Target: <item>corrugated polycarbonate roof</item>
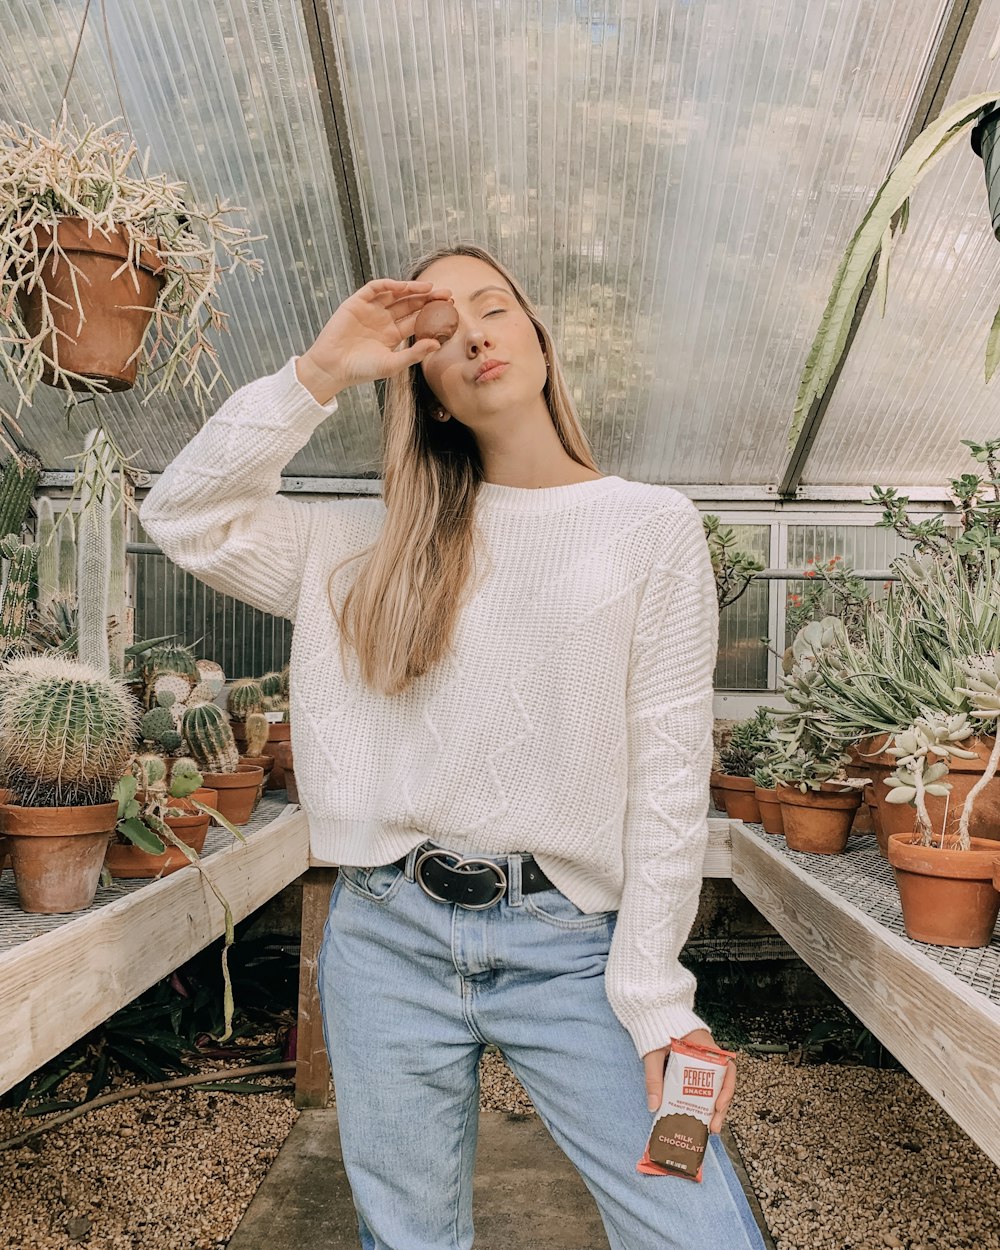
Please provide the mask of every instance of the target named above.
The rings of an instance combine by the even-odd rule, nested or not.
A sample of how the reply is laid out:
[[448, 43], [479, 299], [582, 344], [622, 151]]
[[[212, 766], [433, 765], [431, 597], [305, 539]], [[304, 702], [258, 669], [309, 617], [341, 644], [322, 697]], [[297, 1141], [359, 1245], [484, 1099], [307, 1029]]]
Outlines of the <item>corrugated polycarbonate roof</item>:
[[[942, 0], [626, 0], [612, 5], [580, 0], [364, 0], [107, 0], [110, 37], [129, 120], [151, 166], [189, 183], [194, 199], [228, 198], [247, 207], [266, 272], [228, 279], [222, 289], [232, 331], [220, 341], [222, 366], [238, 386], [305, 348], [334, 307], [360, 284], [361, 269], [396, 277], [412, 257], [443, 243], [474, 240], [493, 251], [521, 278], [552, 330], [603, 471], [648, 481], [756, 487], [778, 483], [787, 463], [786, 437], [801, 371], [842, 253], [906, 134], [949, 8]], [[808, 484], [940, 483], [948, 467], [964, 467], [956, 439], [991, 434], [993, 397], [981, 378], [985, 336], [1000, 296], [1000, 249], [990, 232], [981, 164], [966, 146], [935, 169], [913, 199], [910, 229], [894, 252], [886, 319], [869, 306], [804, 471]], [[45, 128], [57, 109], [85, 0], [9, 0], [0, 32], [0, 116]], [[356, 476], [378, 468], [378, 411], [374, 388], [352, 390], [287, 471], [310, 477]], [[146, 468], [160, 470], [194, 432], [201, 417], [183, 395], [141, 406], [136, 393], [100, 401], [109, 427]], [[69, 99], [73, 115], [104, 121], [119, 112], [100, 20], [90, 20]], [[64, 468], [94, 420], [88, 404], [67, 425], [59, 395], [47, 390], [24, 422], [24, 436], [51, 469]], [[984, 0], [949, 91], [949, 101], [987, 88], [999, 71], [985, 56], [1000, 21], [1000, 0]]]

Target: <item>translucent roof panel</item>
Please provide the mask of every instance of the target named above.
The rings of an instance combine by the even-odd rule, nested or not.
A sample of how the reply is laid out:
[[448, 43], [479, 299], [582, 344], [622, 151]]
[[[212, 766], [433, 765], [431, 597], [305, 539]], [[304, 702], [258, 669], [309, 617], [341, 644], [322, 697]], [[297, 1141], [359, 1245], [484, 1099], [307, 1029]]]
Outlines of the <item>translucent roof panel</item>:
[[[970, 468], [968, 453], [958, 440], [996, 437], [999, 429], [1000, 379], [985, 385], [984, 366], [987, 336], [1000, 300], [1000, 245], [992, 233], [983, 166], [966, 137], [929, 173], [911, 197], [910, 224], [892, 252], [886, 313], [882, 319], [873, 299], [867, 308], [807, 462], [803, 481], [820, 484], [866, 483], [936, 485]], [[987, 56], [1000, 25], [1000, 0], [984, 0], [950, 89], [946, 106], [964, 97], [996, 88], [1000, 64]]]
[[[299, 4], [258, 0], [131, 0], [107, 5], [110, 39], [124, 103], [140, 152], [150, 147], [150, 169], [188, 183], [193, 199], [211, 205], [217, 195], [249, 210], [242, 223], [267, 238], [253, 246], [266, 265], [261, 276], [229, 275], [221, 282], [222, 304], [229, 315], [229, 332], [218, 337], [221, 364], [234, 387], [279, 367], [291, 354], [302, 352], [352, 285], [334, 178]], [[38, 449], [48, 469], [69, 469], [65, 456], [80, 452], [85, 432], [101, 418], [142, 466], [157, 471], [174, 456], [202, 422], [195, 405], [181, 393], [140, 405], [137, 391], [82, 405], [67, 424], [62, 393], [43, 386], [22, 423], [25, 443]], [[0, 31], [0, 118], [25, 122], [45, 131], [57, 112], [85, 6], [83, 0], [6, 0]], [[345, 394], [336, 422], [326, 422], [291, 468], [312, 474], [335, 465], [346, 472], [372, 468], [371, 396]], [[93, 3], [69, 97], [72, 118], [103, 122], [121, 114], [97, 4]], [[0, 384], [0, 402], [10, 407], [13, 390]]]
[[512, 267], [550, 323], [601, 466], [637, 479], [681, 483], [757, 483], [777, 479], [802, 362], [825, 303], [829, 283], [864, 205], [885, 176], [940, 14], [941, 0], [741, 0], [693, 4], [508, 1], [502, 4], [326, 0], [335, 26], [376, 268], [395, 273], [423, 250], [457, 240], [479, 241]]

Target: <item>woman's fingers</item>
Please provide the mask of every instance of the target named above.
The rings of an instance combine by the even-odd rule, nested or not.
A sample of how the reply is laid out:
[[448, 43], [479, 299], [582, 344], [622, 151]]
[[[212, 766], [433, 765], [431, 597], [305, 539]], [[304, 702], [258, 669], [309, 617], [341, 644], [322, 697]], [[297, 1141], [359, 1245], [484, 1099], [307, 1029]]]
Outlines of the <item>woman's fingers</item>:
[[435, 288], [432, 282], [399, 282], [389, 279], [372, 281], [358, 293], [386, 306], [405, 298], [418, 298], [425, 302], [431, 299], [443, 298], [448, 299], [452, 294], [450, 288], [442, 287]]
[[383, 376], [392, 376], [401, 372], [405, 369], [420, 363], [442, 346], [436, 339], [422, 339], [407, 349], [395, 351], [390, 355], [394, 367]]
[[[405, 297], [388, 306], [388, 310], [398, 322], [403, 317], [413, 312], [419, 312], [431, 299], [430, 295], [417, 294]], [[442, 298], [434, 294], [434, 299]]]

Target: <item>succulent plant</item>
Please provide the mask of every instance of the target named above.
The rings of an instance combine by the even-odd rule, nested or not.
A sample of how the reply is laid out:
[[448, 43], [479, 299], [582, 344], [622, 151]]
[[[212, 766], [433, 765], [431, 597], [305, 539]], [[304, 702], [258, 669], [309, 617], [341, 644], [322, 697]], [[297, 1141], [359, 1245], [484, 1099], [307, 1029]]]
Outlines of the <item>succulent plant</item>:
[[768, 708], [760, 706], [752, 717], [738, 723], [734, 726], [729, 742], [720, 752], [720, 771], [727, 776], [751, 777], [761, 754], [769, 746], [769, 736], [775, 725], [774, 716]]
[[288, 710], [288, 703], [284, 696], [279, 693], [274, 695], [264, 695], [264, 712], [283, 712]]
[[224, 711], [214, 704], [198, 704], [184, 712], [181, 731], [192, 757], [203, 772], [214, 773], [236, 773], [240, 756]]
[[192, 706], [199, 703], [213, 703], [218, 692], [213, 682], [201, 680], [191, 689], [186, 701], [188, 706]]
[[163, 760], [159, 755], [151, 754], [137, 754], [133, 764], [133, 771], [142, 790], [151, 790], [165, 783], [166, 773], [166, 766]]
[[170, 796], [176, 798], [186, 798], [200, 788], [203, 782], [203, 777], [194, 760], [183, 756], [174, 762], [171, 772], [171, 779], [169, 789]]
[[166, 643], [150, 648], [145, 657], [143, 666], [145, 674], [150, 678], [157, 670], [178, 672], [191, 679], [191, 684], [196, 683], [199, 678], [196, 658], [191, 648], [180, 644]]
[[225, 687], [226, 681], [226, 674], [219, 663], [205, 659], [197, 659], [196, 664], [200, 681], [208, 683], [213, 689], [213, 699], [219, 695]]
[[280, 671], [281, 681], [281, 693], [286, 699], [290, 699], [290, 665], [286, 663]]
[[276, 696], [280, 697], [285, 693], [284, 688], [284, 684], [281, 673], [277, 671], [272, 671], [263, 675], [259, 680], [259, 684], [263, 693], [267, 697], [272, 697]]
[[[972, 736], [974, 731], [965, 714], [949, 715], [928, 712], [924, 717], [917, 718], [910, 726], [895, 735], [886, 751], [900, 761], [895, 770], [884, 780], [888, 790], [886, 801], [893, 804], [912, 804], [916, 809], [916, 830], [923, 845], [930, 846], [933, 832], [926, 804], [926, 796], [947, 797], [953, 784], [945, 779], [949, 771], [948, 759], [953, 756], [968, 759], [976, 758], [976, 754], [958, 745]], [[934, 763], [927, 762], [930, 755], [941, 757]]]
[[46, 807], [108, 803], [132, 753], [138, 727], [139, 708], [123, 683], [85, 665], [57, 657], [33, 656], [6, 664], [8, 679], [0, 683], [0, 776], [18, 805]]
[[[159, 696], [165, 692], [170, 692], [178, 702], [186, 702], [192, 690], [192, 683], [189, 677], [176, 671], [162, 670], [152, 674], [147, 687], [150, 702], [159, 701]], [[161, 706], [170, 706], [166, 704]]]
[[269, 724], [265, 716], [261, 713], [252, 713], [246, 718], [245, 727], [246, 746], [245, 755], [259, 757], [264, 753], [264, 749], [269, 737]]
[[234, 719], [243, 720], [252, 713], [259, 713], [265, 710], [264, 694], [259, 683], [253, 679], [242, 679], [235, 682], [230, 689], [227, 698], [227, 709]]
[[8, 571], [0, 609], [0, 641], [7, 652], [23, 638], [28, 619], [30, 586], [38, 555], [38, 546], [22, 544], [19, 538], [11, 534], [0, 539], [0, 555], [8, 561]]

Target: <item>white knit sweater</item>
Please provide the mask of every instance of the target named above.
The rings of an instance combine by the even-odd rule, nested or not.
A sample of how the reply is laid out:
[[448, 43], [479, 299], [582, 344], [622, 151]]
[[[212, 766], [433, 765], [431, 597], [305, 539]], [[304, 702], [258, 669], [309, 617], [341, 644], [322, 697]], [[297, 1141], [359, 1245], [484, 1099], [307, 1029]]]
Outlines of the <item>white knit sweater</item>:
[[[458, 620], [453, 654], [396, 697], [374, 693], [361, 683], [350, 647], [346, 681], [326, 586], [334, 564], [374, 541], [386, 514], [381, 497], [363, 497], [312, 503], [278, 496], [281, 470], [338, 405], [317, 403], [297, 379], [293, 357], [278, 371], [236, 391], [168, 467], [140, 508], [144, 528], [172, 560], [211, 587], [295, 622], [291, 659], [292, 739], [300, 799], [309, 817], [313, 854], [333, 864], [389, 864], [428, 837], [460, 852], [531, 852], [550, 879], [583, 911], [619, 910], [604, 982], [609, 1002], [641, 1055], [705, 1024], [693, 1011], [695, 979], [677, 960], [697, 912], [707, 834], [708, 784], [712, 743], [712, 686], [719, 618], [712, 571], [698, 511], [674, 489], [610, 477], [537, 490], [481, 482], [475, 512], [489, 560]], [[354, 561], [333, 582], [338, 609], [361, 561]]]

